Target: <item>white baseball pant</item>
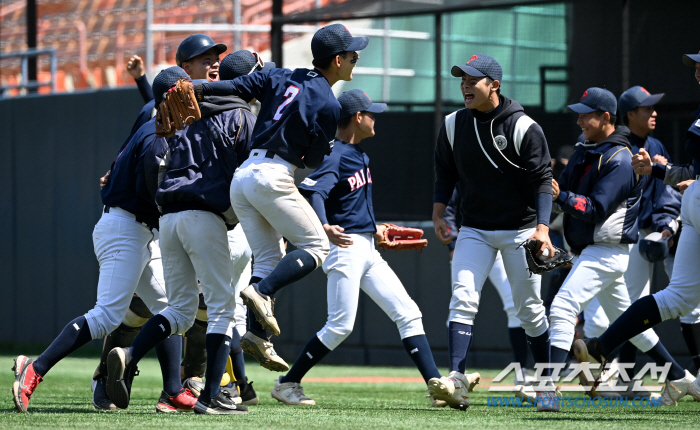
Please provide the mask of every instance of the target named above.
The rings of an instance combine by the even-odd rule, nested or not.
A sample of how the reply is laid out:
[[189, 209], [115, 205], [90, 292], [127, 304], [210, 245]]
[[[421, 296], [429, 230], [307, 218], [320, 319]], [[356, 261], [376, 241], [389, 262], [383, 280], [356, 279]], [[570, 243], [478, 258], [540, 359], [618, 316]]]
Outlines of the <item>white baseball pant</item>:
[[548, 326], [543, 303], [540, 297], [541, 275], [529, 275], [524, 249], [518, 246], [535, 232], [534, 228], [522, 230], [510, 230], [488, 231], [465, 227], [461, 227], [456, 244], [452, 264], [452, 274], [453, 284], [448, 323], [452, 321], [473, 326], [479, 304], [482, 287], [487, 276], [491, 271], [496, 257], [499, 251], [502, 257], [507, 278], [510, 283], [513, 301], [519, 323], [528, 336], [536, 337], [544, 333]]
[[208, 327], [206, 332], [231, 336], [234, 324], [235, 298], [234, 299], [233, 265], [228, 245], [226, 226], [222, 218], [213, 213], [206, 211], [193, 210], [167, 214], [160, 218], [160, 237], [164, 275], [168, 297], [168, 307], [160, 313], [167, 318], [171, 325], [172, 334], [183, 334], [193, 325], [199, 302], [199, 290], [197, 280], [201, 282], [201, 288], [207, 308]]
[[332, 351], [349, 336], [354, 326], [358, 305], [360, 289], [366, 293], [397, 325], [401, 339], [408, 337], [425, 334], [422, 323], [422, 315], [417, 305], [408, 294], [399, 279], [376, 249], [373, 233], [350, 234], [353, 244], [345, 249], [332, 244], [329, 256], [324, 262], [323, 269], [328, 277], [327, 290], [328, 316], [326, 324], [317, 334], [320, 341]]
[[285, 253], [280, 239], [284, 237], [297, 247], [310, 253], [316, 261], [317, 267], [321, 266], [329, 251], [329, 242], [320, 221], [308, 202], [299, 192], [294, 182], [295, 166], [276, 155], [272, 158], [265, 158], [266, 150], [256, 149], [235, 173], [231, 186], [230, 195], [232, 206], [239, 219], [255, 259], [253, 270], [253, 276], [264, 278], [274, 269]]
[[[596, 296], [605, 314], [613, 321], [618, 318], [631, 304], [623, 276], [627, 268], [629, 257], [629, 244], [618, 244], [600, 243], [587, 246], [576, 259], [573, 267], [553, 301], [550, 311], [550, 326], [551, 346], [569, 351], [574, 339], [575, 321], [582, 308]], [[649, 329], [629, 340], [644, 353], [652, 348], [658, 341], [658, 337], [653, 330]]]
[[245, 334], [247, 330], [247, 308], [243, 303], [239, 293], [249, 285], [250, 279], [252, 275], [252, 252], [240, 224], [239, 224], [232, 230], [228, 231], [227, 235], [229, 248], [233, 265], [233, 273], [234, 291], [236, 303], [235, 314], [235, 327], [241, 336]]
[[700, 264], [698, 264], [697, 253], [700, 248], [700, 184], [695, 180], [683, 194], [681, 205], [681, 215], [683, 227], [676, 253], [672, 276], [669, 286], [653, 295], [659, 307], [662, 320], [667, 320], [687, 315], [696, 310], [700, 304]]
[[138, 294], [153, 314], [157, 314], [167, 306], [167, 301], [159, 245], [150, 229], [142, 224], [137, 222], [134, 215], [119, 208], [110, 208], [110, 213], [104, 213], [94, 228], [93, 235], [94, 249], [100, 268], [97, 290], [97, 301], [95, 307], [85, 314], [93, 339], [104, 338], [121, 324], [126, 315], [134, 293]]

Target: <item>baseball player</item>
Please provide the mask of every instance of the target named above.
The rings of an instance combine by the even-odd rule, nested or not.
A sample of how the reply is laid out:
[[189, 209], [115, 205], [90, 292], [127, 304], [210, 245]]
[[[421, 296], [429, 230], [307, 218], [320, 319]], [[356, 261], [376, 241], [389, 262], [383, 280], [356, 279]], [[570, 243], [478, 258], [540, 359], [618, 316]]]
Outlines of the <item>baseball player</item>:
[[[638, 240], [639, 210], [643, 184], [631, 168], [632, 150], [629, 142], [630, 130], [623, 126], [615, 127], [616, 98], [607, 90], [594, 87], [585, 91], [579, 103], [567, 106], [569, 110], [579, 114], [577, 123], [582, 129], [586, 142], [579, 146], [558, 180], [553, 182], [553, 199], [564, 213], [564, 229], [567, 241], [576, 257], [573, 268], [553, 301], [550, 313], [552, 344], [552, 363], [565, 363], [572, 344], [575, 320], [584, 305], [596, 296], [607, 317], [614, 321], [629, 307], [630, 301], [625, 282], [624, 274], [628, 266], [630, 244]], [[653, 330], [648, 330], [630, 340], [636, 347], [645, 352], [658, 364], [673, 363], [669, 375], [673, 380], [682, 379], [686, 371], [673, 361]], [[666, 389], [662, 395], [662, 404], [669, 404], [668, 393]]]
[[[429, 381], [430, 392], [435, 398], [468, 404], [466, 388], [470, 381], [464, 376], [466, 358], [472, 338], [472, 328], [477, 311], [482, 286], [493, 265], [497, 253], [501, 252], [519, 321], [526, 333], [531, 352], [536, 362], [543, 363], [549, 361], [549, 336], [545, 310], [540, 297], [541, 276], [529, 276], [524, 249], [517, 246], [530, 237], [541, 243], [538, 256], [546, 249], [550, 256], [555, 253], [547, 233], [551, 208], [551, 160], [544, 135], [540, 127], [524, 113], [520, 104], [500, 94], [502, 68], [494, 58], [484, 54], [475, 54], [465, 65], [453, 66], [452, 75], [461, 78], [461, 90], [466, 108], [446, 116], [438, 137], [435, 156], [436, 172], [433, 218], [436, 235], [445, 244], [451, 240], [443, 217], [446, 205], [458, 181], [463, 195], [461, 206], [462, 222], [455, 248], [452, 266], [453, 291], [449, 315], [450, 376]], [[549, 386], [544, 396], [554, 397], [554, 388]]]
[[[681, 205], [681, 217], [684, 229], [679, 239], [671, 281], [668, 287], [652, 295], [643, 297], [635, 302], [598, 338], [575, 342], [574, 351], [580, 362], [594, 360], [600, 362], [625, 341], [665, 320], [671, 319], [688, 314], [700, 305], [700, 267], [697, 263], [695, 253], [700, 245], [700, 190], [695, 179], [687, 179], [677, 185], [683, 194]], [[700, 381], [694, 378], [692, 374], [678, 365], [669, 354], [665, 361], [672, 364], [662, 395], [665, 404], [676, 404], [679, 399], [687, 394], [700, 402]], [[700, 159], [700, 114], [687, 131], [686, 151], [693, 159], [695, 174], [700, 171], [698, 163]], [[682, 58], [684, 64], [695, 69], [695, 78], [700, 84], [700, 54], [686, 54]], [[633, 158], [632, 164], [636, 172], [644, 172], [650, 165], [649, 155], [640, 153]], [[659, 166], [653, 166], [651, 174], [658, 178], [668, 174], [670, 169], [665, 169]]]
[[316, 170], [303, 181], [299, 188], [306, 195], [319, 218], [331, 244], [330, 253], [322, 267], [327, 276], [328, 318], [326, 324], [307, 344], [288, 373], [276, 380], [271, 396], [286, 405], [314, 405], [315, 401], [305, 396], [300, 383], [304, 375], [318, 362], [350, 335], [356, 316], [360, 290], [368, 294], [397, 325], [405, 348], [415, 363], [427, 383], [430, 378], [441, 378], [422, 327], [421, 311], [407, 293], [401, 282], [375, 248], [375, 243], [385, 226], [377, 226], [372, 205], [372, 184], [368, 157], [358, 144], [364, 139], [374, 136], [374, 115], [386, 110], [386, 104], [372, 102], [364, 92], [356, 89], [344, 93], [338, 98], [342, 111], [332, 152]]
[[127, 71], [134, 79], [145, 104], [154, 99], [152, 88], [148, 82], [146, 77], [144, 63], [142, 59], [137, 55], [133, 55], [127, 63], [126, 68]]
[[[255, 128], [250, 158], [236, 171], [231, 187], [231, 202], [245, 233], [254, 255], [255, 261], [250, 285], [241, 292], [245, 304], [251, 308], [262, 325], [274, 335], [278, 335], [280, 330], [272, 311], [272, 295], [281, 288], [302, 278], [322, 264], [329, 251], [328, 239], [316, 214], [295, 187], [293, 175], [296, 168], [318, 167], [330, 151], [340, 112], [340, 106], [331, 89], [332, 85], [341, 80], [350, 81], [359, 56], [357, 52], [365, 48], [368, 42], [367, 37], [353, 37], [342, 24], [332, 24], [318, 30], [313, 37], [311, 45], [315, 69], [278, 69], [241, 77], [231, 81], [210, 83], [195, 87], [196, 95], [237, 95], [247, 101], [256, 98], [262, 103]], [[298, 248], [286, 255], [280, 243], [282, 235]]]
[[[504, 312], [506, 313], [509, 338], [514, 355], [515, 362], [519, 363], [524, 375], [529, 376], [521, 378], [516, 374], [516, 385], [522, 385], [527, 382], [525, 378], [531, 379], [529, 373], [526, 368], [528, 355], [527, 342], [525, 333], [516, 314], [515, 306], [513, 302], [510, 283], [508, 281], [500, 251], [496, 256], [493, 266], [488, 275], [488, 279], [495, 288], [502, 300]], [[450, 262], [452, 260], [461, 221], [461, 216], [459, 212], [459, 207], [461, 203], [461, 196], [458, 183], [448, 204], [443, 218], [447, 224], [451, 240], [447, 245], [450, 252]], [[517, 391], [521, 393], [520, 387]]]
[[[37, 386], [56, 363], [89, 341], [104, 337], [119, 327], [122, 322], [130, 322], [125, 318], [135, 291], [151, 313], [158, 313], [167, 306], [160, 255], [152, 230], [159, 225], [158, 210], [145, 185], [144, 154], [149, 148], [155, 137], [154, 120], [143, 125], [119, 154], [111, 170], [111, 174], [101, 193], [104, 206], [104, 212], [93, 233], [95, 252], [100, 265], [100, 271], [96, 306], [86, 314], [69, 322], [52, 344], [35, 360], [22, 355], [16, 357], [14, 369], [16, 378], [12, 388], [13, 397], [17, 411], [26, 412], [31, 397]], [[156, 408], [191, 410], [197, 400], [190, 391], [182, 388], [179, 376], [179, 364], [181, 349], [181, 337], [173, 336], [158, 345], [157, 352], [163, 374], [163, 392]]]
[[[229, 392], [220, 390], [220, 383], [231, 349], [235, 307], [233, 269], [227, 236], [227, 225], [234, 225], [236, 220], [228, 198], [230, 181], [239, 161], [248, 156], [250, 138], [255, 121], [248, 104], [235, 97], [202, 102], [202, 120], [178, 132], [168, 140], [168, 150], [161, 158], [156, 201], [161, 210], [161, 248], [163, 255], [163, 266], [169, 301], [168, 307], [146, 323], [130, 348], [114, 348], [108, 356], [108, 368], [107, 393], [115, 403], [122, 402], [128, 405], [136, 365], [147, 351], [172, 335], [184, 333], [193, 325], [199, 303], [197, 282], [199, 278], [207, 309], [208, 324], [206, 338], [207, 360], [206, 383], [193, 410], [200, 414], [232, 414], [247, 413], [247, 407], [234, 404]], [[174, 78], [188, 78], [182, 69], [173, 67], [165, 75], [169, 84]], [[154, 87], [163, 81], [156, 79]]]
[[[642, 195], [639, 210], [639, 242], [632, 244], [629, 255], [629, 264], [624, 276], [630, 300], [633, 302], [650, 293], [650, 281], [654, 264], [646, 259], [640, 252], [640, 242], [652, 232], [660, 232], [662, 240], [670, 240], [678, 228], [678, 219], [680, 215], [680, 194], [660, 179], [645, 175], [640, 178], [642, 185]], [[618, 102], [618, 110], [624, 124], [629, 127], [631, 133], [629, 139], [633, 155], [643, 151], [652, 157], [660, 155], [667, 159], [670, 158], [662, 142], [649, 135], [656, 127], [657, 114], [653, 106], [663, 98], [664, 94], [651, 94], [642, 86], [634, 86], [623, 93]], [[609, 321], [596, 298], [584, 310], [586, 317], [584, 328], [585, 337], [595, 337], [601, 335], [609, 325]], [[619, 360], [624, 363], [635, 363], [637, 348], [627, 341], [621, 350]], [[673, 258], [665, 259], [667, 275], [671, 273]]]

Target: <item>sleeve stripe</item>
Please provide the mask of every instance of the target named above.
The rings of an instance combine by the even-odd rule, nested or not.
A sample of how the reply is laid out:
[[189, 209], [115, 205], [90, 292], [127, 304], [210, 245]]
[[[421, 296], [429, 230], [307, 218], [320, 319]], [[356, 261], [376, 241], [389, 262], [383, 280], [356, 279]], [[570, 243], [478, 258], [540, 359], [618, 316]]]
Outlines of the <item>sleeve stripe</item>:
[[445, 125], [447, 137], [451, 147], [454, 151], [454, 141], [456, 122], [456, 115], [457, 111], [456, 111], [445, 117]]
[[513, 134], [514, 143], [514, 147], [519, 157], [520, 153], [520, 150], [523, 139], [526, 133], [529, 129], [531, 125], [536, 123], [533, 119], [526, 115], [522, 115], [516, 122]]

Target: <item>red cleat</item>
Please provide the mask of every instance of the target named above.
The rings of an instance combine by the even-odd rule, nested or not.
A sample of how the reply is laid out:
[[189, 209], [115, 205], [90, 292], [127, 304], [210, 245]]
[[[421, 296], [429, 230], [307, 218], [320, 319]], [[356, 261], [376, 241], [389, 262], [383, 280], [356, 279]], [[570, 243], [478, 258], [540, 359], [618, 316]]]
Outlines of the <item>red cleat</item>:
[[180, 411], [192, 411], [197, 401], [197, 396], [196, 398], [188, 388], [184, 388], [175, 396], [171, 397], [163, 391], [156, 406], [156, 411], [159, 412], [168, 413]]
[[26, 413], [31, 396], [39, 383], [44, 379], [35, 372], [33, 364], [34, 360], [22, 355], [15, 357], [15, 364], [12, 369], [15, 373], [15, 381], [11, 389], [15, 406], [18, 412]]

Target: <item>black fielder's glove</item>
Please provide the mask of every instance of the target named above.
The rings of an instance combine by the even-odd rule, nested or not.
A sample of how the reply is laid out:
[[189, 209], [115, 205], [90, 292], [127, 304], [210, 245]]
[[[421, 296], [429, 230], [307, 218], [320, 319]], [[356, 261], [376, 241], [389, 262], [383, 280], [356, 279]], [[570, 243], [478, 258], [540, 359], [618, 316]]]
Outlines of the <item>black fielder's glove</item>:
[[567, 265], [571, 263], [574, 258], [565, 251], [555, 246], [554, 245], [555, 255], [545, 259], [538, 258], [536, 255], [539, 248], [537, 240], [533, 239], [527, 239], [517, 247], [523, 247], [525, 251], [529, 274], [541, 274]]

